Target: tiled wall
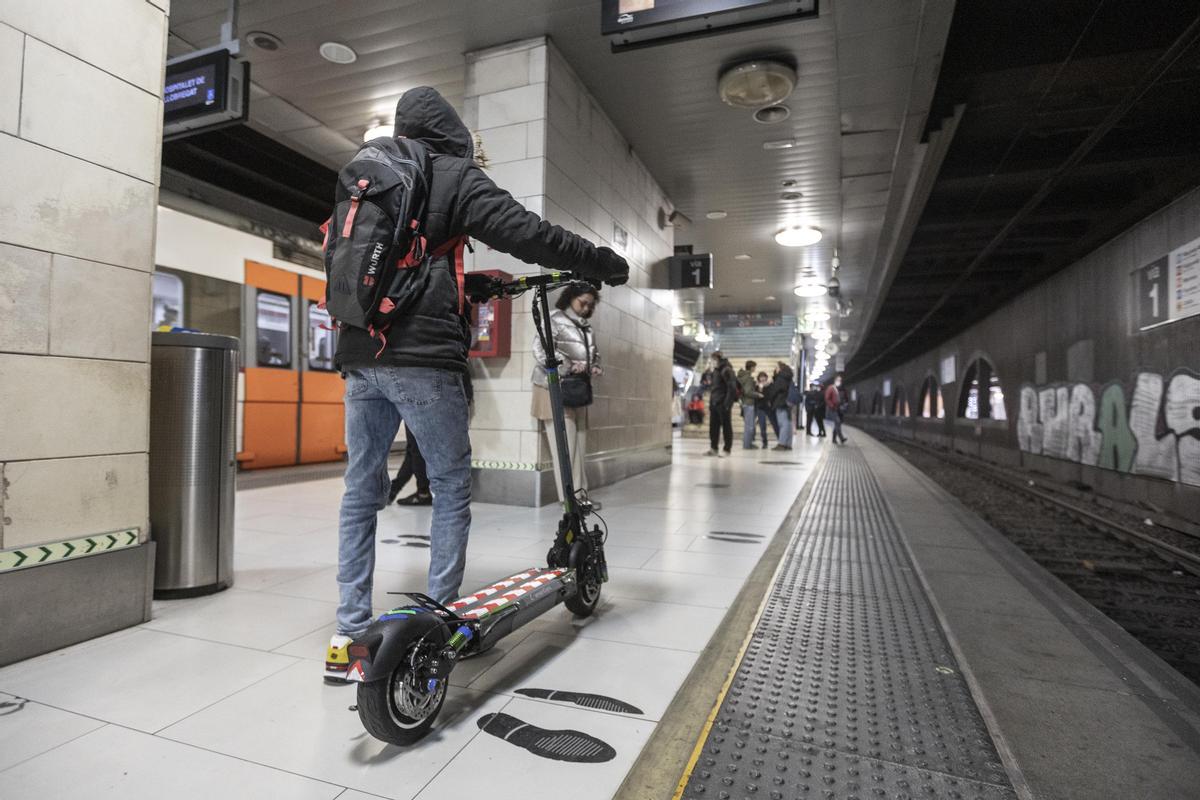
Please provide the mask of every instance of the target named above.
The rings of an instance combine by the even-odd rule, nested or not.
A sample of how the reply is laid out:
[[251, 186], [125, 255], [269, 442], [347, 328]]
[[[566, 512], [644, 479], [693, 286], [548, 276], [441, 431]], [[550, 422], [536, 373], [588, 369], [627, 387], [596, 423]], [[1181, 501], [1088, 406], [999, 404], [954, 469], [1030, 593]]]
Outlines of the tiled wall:
[[[533, 39], [469, 55], [464, 118], [480, 135], [492, 178], [532, 210], [599, 245], [614, 246], [614, 222], [629, 234], [624, 253], [633, 268], [628, 286], [603, 289], [601, 305], [593, 319], [605, 373], [596, 383], [596, 404], [590, 409], [588, 447], [592, 458], [669, 445], [671, 434], [671, 397], [669, 380], [673, 342], [668, 293], [648, 289], [650, 265], [673, 253], [671, 230], [657, 227], [658, 209], [670, 203], [563, 57], [544, 39]], [[545, 464], [550, 461], [547, 440], [530, 414], [533, 328], [528, 297], [514, 306], [512, 358], [474, 362], [477, 396], [472, 438], [476, 460]], [[534, 272], [534, 267], [482, 246], [473, 258], [472, 269], [499, 268], [514, 274]]]
[[165, 0], [6, 0], [0, 7], [0, 286], [0, 486], [0, 550], [137, 526], [146, 536], [150, 288], [160, 147], [162, 74], [167, 22]]

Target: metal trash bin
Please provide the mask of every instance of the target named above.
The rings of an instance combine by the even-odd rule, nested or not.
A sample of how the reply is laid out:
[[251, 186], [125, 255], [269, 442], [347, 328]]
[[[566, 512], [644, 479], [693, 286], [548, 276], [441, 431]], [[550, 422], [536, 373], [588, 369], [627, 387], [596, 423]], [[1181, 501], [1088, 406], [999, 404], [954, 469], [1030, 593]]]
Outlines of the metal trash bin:
[[236, 467], [235, 448], [235, 412], [240, 340], [234, 337], [197, 333], [156, 332], [152, 333], [149, 473], [151, 538], [156, 542], [155, 598], [195, 596], [217, 592], [232, 585]]

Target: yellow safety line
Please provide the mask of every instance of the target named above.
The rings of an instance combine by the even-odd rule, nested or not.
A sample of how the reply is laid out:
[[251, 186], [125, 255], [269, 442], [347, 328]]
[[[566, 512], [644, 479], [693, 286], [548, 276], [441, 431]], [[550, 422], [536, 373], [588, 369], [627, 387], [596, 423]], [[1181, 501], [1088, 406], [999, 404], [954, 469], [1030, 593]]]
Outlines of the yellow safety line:
[[[766, 592], [752, 620], [747, 634], [741, 646], [702, 729], [676, 790], [671, 800], [681, 800], [684, 791], [702, 751], [723, 701], [739, 669], [754, 633], [767, 605], [780, 573], [786, 561], [787, 548], [786, 547], [772, 576]], [[799, 531], [794, 530], [790, 537], [795, 537]], [[814, 467], [814, 471], [822, 465], [818, 462]]]

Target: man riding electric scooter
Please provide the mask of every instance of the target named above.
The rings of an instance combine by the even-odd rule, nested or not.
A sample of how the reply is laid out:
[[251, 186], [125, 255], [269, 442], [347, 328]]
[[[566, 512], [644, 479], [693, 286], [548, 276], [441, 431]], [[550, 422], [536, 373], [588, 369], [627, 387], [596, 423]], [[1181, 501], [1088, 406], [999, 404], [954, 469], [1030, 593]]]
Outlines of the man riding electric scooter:
[[[349, 664], [348, 646], [372, 622], [371, 597], [377, 512], [386, 506], [388, 488], [387, 457], [401, 420], [416, 434], [425, 457], [433, 496], [428, 597], [441, 604], [455, 599], [462, 580], [470, 522], [470, 451], [467, 404], [463, 389], [468, 347], [463, 249], [469, 236], [531, 264], [572, 271], [578, 277], [619, 285], [629, 279], [626, 260], [530, 213], [491, 180], [473, 160], [473, 138], [452, 107], [433, 88], [423, 87], [407, 91], [396, 104], [395, 135], [421, 144], [428, 150], [431, 168], [426, 178], [422, 242], [428, 268], [428, 281], [410, 309], [393, 320], [387, 332], [342, 327], [335, 360], [346, 379], [345, 403], [348, 462], [340, 514], [337, 627], [326, 658], [326, 679], [343, 680]], [[359, 195], [355, 195], [347, 219], [336, 218], [332, 234], [352, 228]], [[365, 180], [358, 185], [366, 195]]]

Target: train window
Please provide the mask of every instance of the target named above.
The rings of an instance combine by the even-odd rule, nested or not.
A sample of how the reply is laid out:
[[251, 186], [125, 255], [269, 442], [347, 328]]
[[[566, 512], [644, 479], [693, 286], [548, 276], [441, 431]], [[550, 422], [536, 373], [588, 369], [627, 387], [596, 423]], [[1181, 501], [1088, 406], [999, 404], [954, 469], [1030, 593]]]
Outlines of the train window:
[[958, 416], [969, 419], [993, 419], [1002, 421], [1007, 419], [1002, 387], [994, 368], [986, 359], [980, 358], [971, 363], [964, 374], [963, 389], [959, 401]]
[[926, 379], [922, 387], [920, 398], [920, 415], [924, 418], [944, 418], [945, 411], [940, 389], [934, 376], [930, 375]]
[[312, 370], [332, 371], [334, 367], [334, 355], [336, 348], [336, 333], [330, 316], [327, 310], [320, 307], [317, 301], [308, 301], [308, 367]]
[[282, 295], [259, 291], [256, 300], [256, 345], [258, 366], [291, 367], [291, 307], [289, 298]]
[[176, 275], [156, 271], [152, 275], [152, 305], [151, 330], [169, 330], [174, 327], [183, 327], [185, 323], [184, 316], [184, 284], [182, 279]]

